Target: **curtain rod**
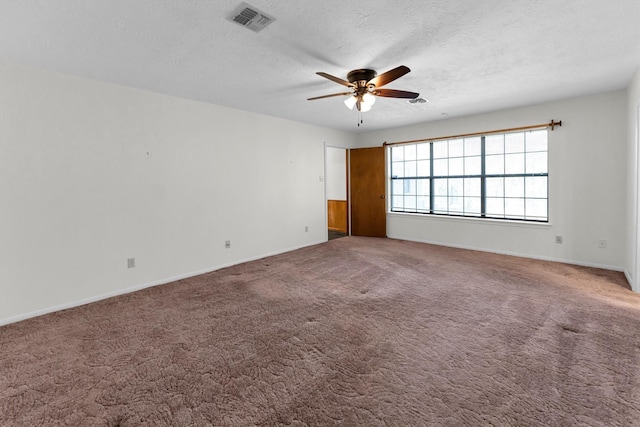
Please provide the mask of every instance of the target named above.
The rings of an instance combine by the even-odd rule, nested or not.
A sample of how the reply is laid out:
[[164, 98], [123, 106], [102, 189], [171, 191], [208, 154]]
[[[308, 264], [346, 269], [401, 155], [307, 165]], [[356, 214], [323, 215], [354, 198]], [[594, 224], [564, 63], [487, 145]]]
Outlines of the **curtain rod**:
[[511, 128], [488, 131], [463, 134], [421, 139], [404, 141], [392, 142], [390, 143], [385, 141], [382, 146], [388, 146], [421, 142], [428, 142], [440, 140], [464, 137], [484, 135], [496, 133], [504, 133], [532, 129], [537, 129], [551, 127], [551, 130], [555, 130], [555, 126], [562, 126], [562, 121], [557, 122], [552, 119], [550, 123]]

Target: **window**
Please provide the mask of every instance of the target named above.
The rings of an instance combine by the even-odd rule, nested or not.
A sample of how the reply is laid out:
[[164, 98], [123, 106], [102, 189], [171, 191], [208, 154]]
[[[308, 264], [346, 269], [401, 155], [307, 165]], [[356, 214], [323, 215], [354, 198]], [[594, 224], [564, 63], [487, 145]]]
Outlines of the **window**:
[[472, 217], [522, 220], [548, 222], [548, 164], [547, 129], [442, 140], [413, 144], [390, 146], [391, 191], [390, 208], [392, 212], [403, 212]]

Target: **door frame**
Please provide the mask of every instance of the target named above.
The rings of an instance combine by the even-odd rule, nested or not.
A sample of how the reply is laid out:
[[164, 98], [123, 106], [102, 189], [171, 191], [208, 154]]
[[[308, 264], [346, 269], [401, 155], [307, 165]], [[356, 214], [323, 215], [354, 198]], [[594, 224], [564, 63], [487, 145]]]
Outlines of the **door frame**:
[[632, 261], [632, 276], [629, 280], [633, 291], [640, 292], [640, 102], [636, 107], [633, 127], [635, 132], [633, 144], [634, 149], [633, 176], [633, 214], [634, 218], [633, 227], [633, 241], [632, 250], [633, 254]]

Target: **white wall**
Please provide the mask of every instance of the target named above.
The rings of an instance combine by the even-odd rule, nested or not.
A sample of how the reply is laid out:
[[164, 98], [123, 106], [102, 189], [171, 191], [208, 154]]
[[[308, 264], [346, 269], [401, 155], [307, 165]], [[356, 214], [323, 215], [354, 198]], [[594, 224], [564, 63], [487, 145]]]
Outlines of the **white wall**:
[[[549, 154], [550, 220], [548, 225], [526, 224], [500, 221], [463, 219], [388, 213], [387, 232], [389, 237], [540, 258], [622, 270], [625, 265], [626, 235], [625, 231], [627, 110], [625, 91], [612, 92], [527, 107], [362, 134], [358, 138], [358, 147], [378, 146], [385, 142], [430, 138], [449, 135], [546, 123], [552, 120], [562, 120], [563, 126], [549, 133]], [[597, 248], [600, 239], [608, 240], [606, 249]], [[555, 235], [563, 235], [563, 244], [555, 244]]]
[[[355, 139], [351, 134], [247, 112], [165, 96], [6, 63], [0, 61], [0, 324], [236, 263], [326, 240], [326, 206], [323, 180], [325, 143], [349, 147]], [[126, 269], [129, 257], [136, 257], [136, 269]], [[231, 249], [224, 249], [224, 240], [231, 240]]]
[[[323, 181], [325, 145], [365, 147], [393, 141], [429, 137], [563, 120], [563, 126], [550, 134], [550, 226], [391, 214], [388, 219], [388, 236], [627, 270], [629, 277], [635, 274], [635, 234], [635, 210], [637, 190], [626, 183], [637, 180], [636, 171], [628, 173], [631, 155], [636, 156], [635, 124], [630, 122], [640, 99], [640, 71], [627, 91], [614, 92], [528, 107], [377, 132], [355, 135], [242, 111], [175, 98], [2, 62], [0, 66], [0, 324], [279, 252], [326, 240], [326, 206]], [[127, 269], [126, 258], [136, 257], [136, 269]], [[598, 239], [607, 239], [607, 249], [597, 249]], [[563, 245], [554, 244], [554, 235], [563, 235]], [[232, 249], [224, 249], [224, 240], [232, 240]]]
[[327, 200], [347, 200], [347, 187], [346, 164], [346, 148], [327, 147], [326, 152], [326, 182]]
[[640, 292], [639, 270], [640, 266], [637, 260], [640, 251], [638, 247], [640, 243], [638, 221], [640, 208], [639, 204], [640, 200], [639, 193], [640, 189], [638, 171], [638, 166], [640, 162], [639, 152], [640, 134], [640, 68], [629, 85], [627, 93], [627, 115], [628, 119], [627, 136], [627, 159], [626, 163], [627, 171], [627, 201], [626, 220], [627, 238], [625, 268], [627, 278], [636, 292]]

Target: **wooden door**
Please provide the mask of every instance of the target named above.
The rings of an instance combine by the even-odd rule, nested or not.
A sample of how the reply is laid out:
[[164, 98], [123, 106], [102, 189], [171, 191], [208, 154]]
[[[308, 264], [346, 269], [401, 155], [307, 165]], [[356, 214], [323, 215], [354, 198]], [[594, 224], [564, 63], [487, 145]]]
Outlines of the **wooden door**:
[[351, 212], [351, 222], [352, 236], [386, 237], [385, 163], [385, 147], [375, 147], [374, 148], [350, 149]]

